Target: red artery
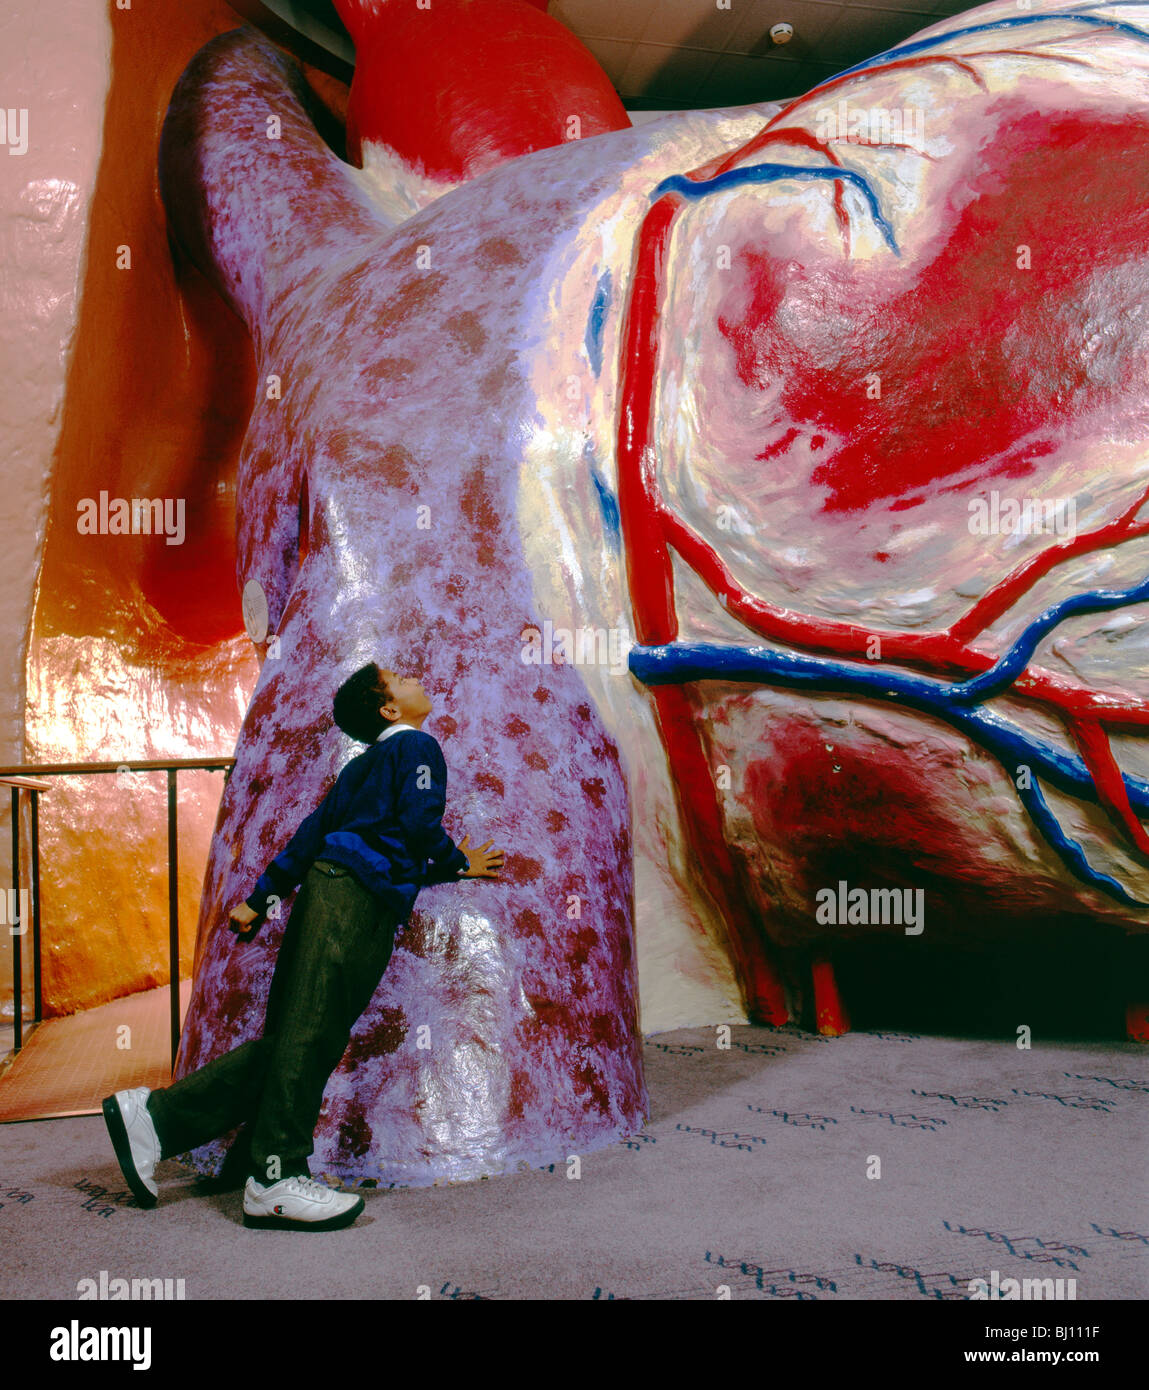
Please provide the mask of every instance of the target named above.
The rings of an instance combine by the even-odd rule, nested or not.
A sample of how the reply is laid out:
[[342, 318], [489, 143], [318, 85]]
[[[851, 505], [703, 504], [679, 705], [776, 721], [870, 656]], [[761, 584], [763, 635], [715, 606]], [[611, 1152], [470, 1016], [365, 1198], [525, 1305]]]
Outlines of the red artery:
[[[685, 200], [671, 191], [655, 201], [645, 216], [638, 236], [622, 332], [617, 446], [619, 506], [635, 635], [644, 646], [671, 643], [678, 635], [670, 548], [691, 566], [726, 610], [757, 634], [806, 651], [864, 658], [878, 636], [882, 657], [947, 675], [970, 675], [989, 669], [997, 658], [969, 645], [1061, 561], [1149, 534], [1149, 523], [1136, 518], [1149, 497], [1148, 489], [1119, 518], [1097, 530], [1054, 545], [1015, 568], [946, 630], [925, 634], [874, 630], [794, 612], [767, 602], [740, 586], [714, 549], [669, 509], [658, 487], [654, 405], [661, 314], [666, 294], [667, 258], [675, 219]], [[739, 886], [728, 849], [721, 801], [713, 780], [703, 727], [682, 687], [658, 686], [651, 691], [694, 862], [726, 925], [752, 1020], [777, 1024], [788, 1019], [781, 982], [751, 904]], [[1011, 693], [1058, 710], [1093, 778], [1102, 804], [1136, 847], [1149, 854], [1149, 838], [1132, 808], [1104, 726], [1149, 727], [1149, 702], [1089, 690], [1045, 672], [1028, 669], [1013, 685]], [[837, 165], [837, 154], [803, 129], [778, 124], [813, 93], [787, 105], [740, 149], [707, 162], [685, 176], [701, 183], [730, 170], [773, 142], [817, 148]], [[958, 65], [984, 88], [978, 73], [959, 59], [940, 55], [891, 61], [884, 70], [942, 61]], [[848, 256], [849, 232], [840, 183], [835, 181], [835, 209]], [[817, 90], [819, 98], [843, 80], [836, 78]]]
[[364, 141], [393, 149], [414, 172], [449, 182], [464, 181], [515, 157], [572, 140], [630, 128], [630, 120], [613, 86], [592, 54], [568, 29], [545, 13], [546, 0], [432, 0], [422, 9], [415, 0], [336, 0], [336, 7], [356, 44], [357, 55], [348, 111], [348, 152], [359, 162]]

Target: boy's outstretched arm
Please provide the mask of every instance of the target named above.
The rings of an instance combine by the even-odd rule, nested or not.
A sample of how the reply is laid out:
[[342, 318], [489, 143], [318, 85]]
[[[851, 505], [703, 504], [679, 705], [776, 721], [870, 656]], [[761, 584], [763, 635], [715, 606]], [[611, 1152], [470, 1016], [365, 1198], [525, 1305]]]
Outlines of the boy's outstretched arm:
[[233, 907], [229, 914], [229, 928], [235, 932], [244, 932], [265, 913], [271, 896], [286, 897], [298, 886], [317, 854], [326, 830], [325, 818], [331, 792], [301, 824], [285, 848], [268, 867], [245, 902]]

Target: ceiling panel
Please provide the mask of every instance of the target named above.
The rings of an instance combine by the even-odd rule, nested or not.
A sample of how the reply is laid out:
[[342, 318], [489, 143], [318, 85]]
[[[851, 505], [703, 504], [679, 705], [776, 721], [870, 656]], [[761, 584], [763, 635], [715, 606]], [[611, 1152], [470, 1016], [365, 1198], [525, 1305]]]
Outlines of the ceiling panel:
[[[573, 0], [577, 10], [577, 23], [582, 31], [593, 36], [634, 41], [640, 38], [649, 18], [657, 11], [664, 8], [664, 0]], [[566, 16], [572, 7], [568, 0], [552, 0], [548, 12], [571, 28], [575, 27]]]
[[659, 3], [651, 13], [641, 38], [645, 41], [663, 43], [686, 49], [696, 49], [722, 52], [731, 38], [737, 25], [736, 10], [717, 9], [713, 0], [670, 0], [670, 3]]
[[[739, 105], [800, 95], [817, 82], [897, 44], [948, 15], [971, 7], [963, 0], [916, 0], [913, 4], [881, 6], [832, 0], [730, 0], [730, 9], [719, 9], [714, 0], [633, 0], [552, 0], [550, 11], [595, 51], [628, 107], [641, 108]], [[787, 45], [776, 45], [769, 36], [770, 27], [784, 20], [792, 26], [795, 35]], [[616, 44], [631, 38], [636, 50], [626, 55]], [[640, 17], [644, 21], [636, 39], [632, 38]], [[652, 49], [667, 49], [661, 60]]]
[[792, 78], [801, 68], [800, 64], [767, 58], [758, 58], [736, 53], [719, 55], [708, 79], [699, 85], [695, 93], [695, 105], [706, 107], [740, 105], [778, 99], [775, 94], [785, 87], [789, 90]]
[[587, 37], [581, 40], [593, 54], [610, 78], [617, 89], [634, 48], [634, 42], [617, 39]]
[[838, 12], [818, 42], [819, 58], [833, 62], [841, 61], [843, 67], [847, 67], [894, 46], [910, 34], [935, 22], [932, 16], [909, 16], [904, 12], [853, 5], [848, 7], [836, 6]]
[[644, 43], [634, 44], [627, 64], [614, 84], [622, 92], [629, 90], [643, 91], [649, 100], [676, 105], [684, 93], [690, 93], [686, 106], [695, 106], [694, 93], [704, 78], [708, 76], [719, 55], [715, 50], [705, 51]]

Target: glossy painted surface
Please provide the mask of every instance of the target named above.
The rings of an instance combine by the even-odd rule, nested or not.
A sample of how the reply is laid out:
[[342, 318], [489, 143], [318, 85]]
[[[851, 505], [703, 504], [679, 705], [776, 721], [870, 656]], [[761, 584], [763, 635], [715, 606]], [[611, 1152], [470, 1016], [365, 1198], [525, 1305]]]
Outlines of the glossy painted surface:
[[[515, 527], [517, 476], [500, 464], [528, 396], [504, 323], [491, 318], [534, 289], [524, 240], [464, 217], [436, 228], [426, 270], [418, 269], [420, 242], [380, 218], [352, 178], [322, 148], [288, 90], [288, 67], [263, 43], [240, 35], [217, 42], [198, 59], [175, 98], [163, 139], [162, 184], [182, 243], [196, 249], [253, 331], [259, 381], [279, 375], [281, 394], [256, 406], [241, 459], [238, 497], [240, 582], [261, 586], [277, 648], [268, 656], [241, 736], [209, 870], [193, 1004], [179, 1063], [186, 1070], [251, 1034], [274, 959], [275, 923], [246, 945], [225, 930], [224, 916], [354, 749], [330, 727], [331, 696], [340, 679], [368, 659], [417, 671], [437, 705], [429, 727], [442, 742], [451, 773], [448, 828], [506, 847], [505, 878], [427, 891], [329, 1092], [317, 1160], [330, 1172], [416, 1182], [479, 1175], [524, 1160], [549, 1161], [572, 1143], [603, 1143], [641, 1122], [646, 1107], [639, 1060], [629, 819], [620, 755], [573, 669], [524, 667], [520, 634], [534, 607]], [[405, 383], [418, 379], [422, 360], [459, 385], [447, 410], [428, 411]], [[282, 116], [279, 141], [245, 139], [257, 111]], [[477, 277], [449, 273], [464, 260], [483, 269]], [[204, 201], [185, 195], [193, 166]]]
[[[508, 850], [506, 879], [428, 890], [328, 1092], [314, 1166], [350, 1178], [422, 1182], [494, 1172], [610, 1142], [645, 1112], [637, 1030], [790, 1011], [773, 950], [858, 932], [816, 922], [816, 893], [837, 883], [925, 890], [931, 940], [986, 939], [1062, 912], [1142, 930], [1149, 883], [1134, 824], [1149, 770], [1140, 733], [1149, 717], [1142, 638], [1145, 441], [1144, 333], [1147, 43], [1131, 29], [1062, 18], [995, 28], [1015, 7], [994, 4], [789, 107], [692, 114], [502, 161], [471, 181], [429, 180], [416, 152], [348, 169], [317, 138], [289, 64], [250, 35], [217, 39], [185, 75], [165, 128], [161, 177], [175, 233], [244, 318], [255, 346], [257, 391], [237, 479], [238, 582], [267, 601], [262, 672], [241, 736], [205, 885], [193, 1006], [179, 1065], [194, 1067], [257, 1031], [279, 924], [238, 946], [224, 919], [355, 750], [329, 728], [331, 692], [363, 660], [415, 667], [437, 704], [430, 723], [451, 768], [448, 829]], [[925, 142], [875, 145], [819, 142], [819, 111], [845, 93], [854, 106], [926, 109]], [[1075, 503], [1076, 535], [982, 533], [970, 524], [970, 501], [1015, 492]], [[591, 627], [604, 635], [597, 659], [526, 664], [528, 635]], [[1018, 749], [1037, 781], [1019, 787]], [[818, 1006], [841, 1016], [824, 979]]]
[[348, 114], [348, 149], [357, 164], [373, 144], [432, 180], [458, 181], [475, 176], [511, 158], [573, 140], [629, 128], [630, 120], [612, 85], [593, 56], [562, 24], [546, 15], [542, 0], [439, 0], [420, 6], [416, 0], [336, 0], [336, 8], [356, 42], [356, 65]]
[[[1143, 353], [1139, 326], [1107, 357], [1080, 364], [1100, 296], [1124, 327], [1141, 314], [1140, 292], [1127, 267], [1146, 253], [1142, 159], [1135, 159], [1132, 194], [1111, 176], [1147, 133], [1139, 111], [1104, 99], [1097, 84], [1082, 83], [1081, 110], [1042, 109], [1040, 77], [1006, 96], [973, 62], [1002, 31], [1024, 30], [1049, 43], [1052, 19], [1007, 17], [988, 6], [952, 34], [916, 40], [863, 66], [877, 76], [932, 64], [959, 68], [986, 96], [964, 103], [963, 118], [984, 140], [971, 156], [886, 139], [880, 154], [902, 166], [929, 159], [945, 166], [929, 172], [953, 224], [936, 228], [907, 271], [897, 220], [887, 214], [903, 191], [888, 162], [861, 174], [827, 147], [830, 164], [750, 160], [769, 145], [816, 148], [818, 141], [791, 120], [853, 80], [847, 75], [776, 115], [743, 149], [659, 186], [640, 236], [629, 316], [619, 443], [623, 506], [639, 635], [655, 647], [631, 653], [631, 670], [652, 682], [706, 680], [867, 692], [952, 719], [1000, 761], [1035, 829], [1077, 879], [1142, 912], [1146, 899], [1090, 859], [1119, 860], [1125, 875], [1142, 878], [1144, 781], [1120, 774], [1112, 738], [1145, 726], [1147, 707], [1122, 687], [1132, 673], [1128, 660], [1115, 662], [1116, 689], [1069, 682], [1028, 665], [1052, 634], [1074, 615], [1136, 608], [1147, 597], [1143, 581], [1087, 585], [1065, 579], [1068, 559], [1100, 555], [1103, 574], [1121, 561], [1137, 566], [1141, 500], [1134, 457], [1110, 504], [1068, 541], [1038, 543], [991, 582], [964, 574], [954, 595], [978, 600], [933, 633], [890, 632], [885, 623], [846, 623], [765, 600], [730, 570], [737, 537], [712, 538], [730, 502], [710, 509], [708, 538], [660, 494], [674, 483], [659, 473], [685, 436], [702, 452], [708, 435], [721, 445], [703, 465], [718, 497], [751, 485], [757, 497], [738, 503], [736, 533], [762, 535], [762, 503], [773, 489], [787, 507], [797, 501], [803, 540], [839, 534], [824, 569], [881, 603], [893, 577], [865, 567], [897, 559], [888, 547], [851, 555], [852, 537], [833, 518], [848, 515], [863, 534], [884, 513], [930, 509], [930, 523], [910, 535], [954, 547], [964, 530], [991, 564], [993, 550], [969, 522], [968, 499], [1025, 479], [1026, 490], [1061, 507], [1095, 500], [1075, 477], [1091, 466], [1067, 456], [1083, 437], [1144, 420], [1144, 390], [1128, 366]], [[838, 245], [805, 252], [801, 264], [765, 252], [757, 227], [724, 247], [735, 275], [713, 277], [715, 342], [682, 370], [693, 431], [676, 417], [674, 445], [655, 436], [655, 396], [681, 364], [667, 349], [664, 316], [678, 288], [666, 266], [675, 219], [687, 204], [771, 183], [832, 187]], [[856, 864], [868, 840], [881, 856], [861, 871], [900, 881], [922, 868], [920, 854], [946, 861], [944, 832], [927, 822], [896, 833], [888, 813], [867, 826], [860, 798], [830, 816], [800, 812], [778, 857], [806, 865], [805, 883], [787, 905], [759, 899], [770, 929], [803, 916], [829, 857]], [[669, 543], [748, 630], [807, 648], [868, 658], [859, 668], [741, 645], [678, 649]], [[1059, 738], [1027, 742], [1023, 728], [979, 707], [1012, 690], [1060, 712], [1075, 753], [1059, 754]], [[1143, 74], [1149, 36], [1134, 26], [1067, 11], [1056, 24], [1130, 47], [1135, 71]], [[1066, 793], [1105, 808], [1121, 832], [1102, 837], [1090, 808], [1050, 810], [1038, 773]], [[671, 717], [662, 730], [672, 760], [691, 767], [701, 724]], [[939, 672], [985, 670], [986, 675], [956, 685], [933, 684], [897, 670], [899, 660]], [[982, 636], [1006, 615], [1026, 623], [995, 662]], [[869, 221], [871, 246], [861, 273], [850, 259], [858, 212]], [[1058, 239], [1036, 275], [1027, 242], [1057, 223]], [[712, 372], [719, 389], [707, 397], [706, 365], [721, 358], [726, 340], [735, 384]], [[942, 926], [950, 931], [968, 903], [949, 885]], [[1106, 245], [1085, 253], [1105, 201]], [[795, 856], [793, 832], [815, 840]], [[1047, 576], [1063, 581], [1050, 594], [1038, 584]], [[1055, 329], [1047, 317], [1053, 299], [1061, 306]], [[847, 190], [856, 194], [853, 218], [842, 199]], [[635, 555], [656, 557], [636, 574]], [[712, 837], [696, 825], [696, 847]], [[924, 587], [915, 600], [941, 597]]]
[[[0, 200], [6, 219], [3, 262], [6, 401], [0, 428], [5, 460], [4, 622], [10, 675], [6, 763], [228, 754], [258, 672], [234, 594], [234, 486], [228, 475], [248, 409], [228, 391], [250, 377], [250, 350], [241, 326], [207, 285], [179, 285], [158, 197], [154, 147], [173, 85], [189, 58], [211, 35], [236, 23], [223, 1], [135, 9], [16, 2], [0, 20], [5, 104], [28, 110], [28, 151], [19, 157], [0, 151]], [[46, 1013], [68, 1012], [167, 981], [166, 799], [163, 774], [58, 781], [40, 802]], [[180, 782], [180, 894], [185, 970], [191, 968], [201, 886], [220, 790], [221, 776], [195, 772]], [[77, 503], [104, 490], [112, 496], [184, 498], [187, 534], [179, 547], [156, 537], [79, 533]], [[0, 998], [10, 990], [6, 930], [0, 940]], [[123, 245], [131, 250], [131, 269], [116, 266]], [[25, 939], [25, 986], [30, 976], [29, 942]]]
[[[107, 24], [79, 0], [70, 0], [54, 15], [9, 4], [0, 17], [0, 84], [5, 110], [5, 135], [14, 153], [0, 148], [0, 374], [5, 385], [0, 437], [4, 461], [4, 544], [0, 552], [0, 650], [0, 761], [9, 766], [23, 762], [25, 753], [26, 657], [37, 570], [46, 527], [52, 459], [58, 436], [64, 364], [75, 329], [84, 234], [100, 153], [100, 125], [76, 122], [69, 101], [99, 110], [107, 85]], [[0, 928], [0, 1019], [12, 1022], [12, 936]], [[10, 799], [6, 787], [0, 801], [0, 832], [4, 846], [3, 872], [9, 885]], [[75, 36], [75, 45], [62, 69], [54, 48], [61, 17]], [[21, 827], [26, 840], [30, 829], [27, 811]], [[16, 129], [9, 129], [8, 110], [16, 116]], [[31, 865], [24, 857], [25, 883]]]
[[[224, 0], [93, 11], [62, 1], [49, 7], [17, 0], [0, 17], [0, 53], [7, 104], [28, 110], [26, 154], [0, 154], [0, 203], [6, 227], [0, 268], [7, 393], [0, 429], [5, 461], [6, 544], [2, 556], [8, 673], [6, 764], [230, 754], [258, 674], [235, 586], [235, 462], [249, 412], [253, 378], [250, 342], [241, 322], [183, 257], [173, 261], [158, 185], [156, 145], [174, 85], [190, 58], [214, 34], [236, 27], [236, 13]], [[167, 807], [164, 774], [58, 779], [40, 801], [44, 995], [46, 1014], [68, 1013], [168, 981]], [[192, 968], [202, 882], [222, 785], [220, 773], [180, 776], [179, 898], [184, 977]], [[183, 539], [170, 546], [163, 535], [80, 533], [78, 503], [101, 496], [183, 502]], [[10, 1008], [9, 936], [0, 930], [0, 1014]], [[338, 120], [347, 90], [309, 71]], [[30, 943], [25, 937], [25, 1007], [31, 1015]], [[25, 884], [30, 873], [28, 816], [24, 816]]]

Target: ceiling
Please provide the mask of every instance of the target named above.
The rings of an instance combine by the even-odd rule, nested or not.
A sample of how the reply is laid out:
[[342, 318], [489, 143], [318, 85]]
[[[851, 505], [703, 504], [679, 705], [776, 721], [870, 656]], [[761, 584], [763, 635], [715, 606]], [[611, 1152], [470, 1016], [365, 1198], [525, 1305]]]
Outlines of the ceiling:
[[[969, 0], [928, 0], [879, 6], [840, 0], [730, 0], [730, 10], [717, 9], [716, 0], [552, 0], [548, 11], [574, 31], [598, 59], [628, 107], [684, 109], [748, 104], [802, 95], [836, 73], [897, 44], [941, 19], [974, 7]], [[780, 21], [791, 24], [794, 36], [785, 46], [775, 46], [768, 31]]]
[[[842, 0], [728, 0], [729, 9], [718, 9], [718, 0], [551, 0], [548, 12], [572, 30], [596, 56], [629, 109], [686, 109], [741, 105], [802, 95], [834, 74], [899, 43], [941, 19], [975, 7], [967, 0], [909, 0], [878, 5]], [[268, 28], [268, 12], [342, 60], [353, 61], [353, 47], [329, 0], [240, 0], [234, 7]], [[785, 46], [775, 46], [768, 31], [780, 21], [791, 24], [794, 36]]]

